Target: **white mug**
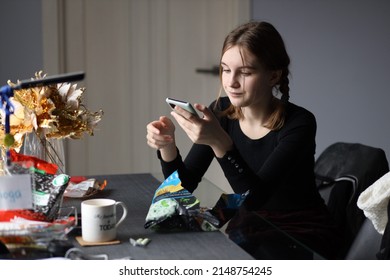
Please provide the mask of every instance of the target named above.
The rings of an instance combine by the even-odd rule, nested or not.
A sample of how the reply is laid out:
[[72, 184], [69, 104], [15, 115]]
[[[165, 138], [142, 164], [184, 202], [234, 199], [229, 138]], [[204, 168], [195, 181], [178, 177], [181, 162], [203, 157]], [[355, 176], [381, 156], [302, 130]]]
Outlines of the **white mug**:
[[[115, 240], [117, 232], [117, 227], [123, 222], [127, 215], [127, 207], [123, 202], [110, 199], [90, 199], [82, 202], [81, 205], [81, 219], [82, 235], [82, 239], [87, 242], [103, 242]], [[123, 208], [123, 213], [121, 217], [117, 223], [117, 217], [116, 210], [118, 204]]]

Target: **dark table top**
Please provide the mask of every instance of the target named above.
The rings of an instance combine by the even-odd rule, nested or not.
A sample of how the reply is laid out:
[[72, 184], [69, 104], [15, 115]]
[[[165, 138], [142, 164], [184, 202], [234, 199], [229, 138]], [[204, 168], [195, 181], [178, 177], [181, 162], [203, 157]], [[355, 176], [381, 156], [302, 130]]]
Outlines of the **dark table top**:
[[[68, 238], [72, 241], [74, 245], [85, 253], [94, 255], [101, 254], [107, 254], [109, 259], [119, 259], [129, 257], [133, 259], [145, 260], [152, 259], [181, 259], [185, 260], [194, 259], [212, 260], [235, 259], [253, 259], [252, 257], [232, 241], [221, 231], [207, 232], [181, 232], [163, 233], [144, 228], [145, 220], [147, 214], [155, 191], [161, 183], [153, 174], [128, 174], [91, 176], [100, 181], [107, 180], [107, 186], [100, 194], [90, 198], [103, 197], [123, 201], [127, 206], [128, 210], [128, 214], [125, 220], [117, 229], [117, 237], [121, 244], [113, 245], [91, 246], [80, 246], [74, 237], [81, 235], [81, 228], [77, 227], [68, 234]], [[79, 214], [81, 206], [82, 199], [69, 198], [65, 197], [63, 202], [63, 206], [76, 206]], [[129, 238], [137, 239], [140, 238], [148, 238], [152, 241], [145, 247], [133, 246], [129, 243]]]

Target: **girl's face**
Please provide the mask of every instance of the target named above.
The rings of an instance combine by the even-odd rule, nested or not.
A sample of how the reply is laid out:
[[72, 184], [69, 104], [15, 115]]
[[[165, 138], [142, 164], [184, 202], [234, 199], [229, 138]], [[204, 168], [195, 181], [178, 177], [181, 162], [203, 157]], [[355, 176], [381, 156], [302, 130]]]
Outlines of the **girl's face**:
[[233, 46], [224, 53], [221, 60], [222, 74], [222, 85], [228, 97], [233, 105], [237, 107], [242, 107], [259, 108], [259, 105], [268, 103], [268, 101], [272, 96], [272, 87], [277, 83], [276, 71], [267, 71], [251, 53], [241, 49], [237, 46]]

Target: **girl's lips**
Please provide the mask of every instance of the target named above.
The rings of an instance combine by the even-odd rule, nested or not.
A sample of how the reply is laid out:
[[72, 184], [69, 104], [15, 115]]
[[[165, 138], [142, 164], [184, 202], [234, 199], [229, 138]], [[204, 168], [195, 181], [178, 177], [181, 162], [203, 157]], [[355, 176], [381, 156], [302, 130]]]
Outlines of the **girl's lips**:
[[242, 93], [238, 92], [228, 92], [229, 95], [233, 97], [238, 97], [242, 96]]

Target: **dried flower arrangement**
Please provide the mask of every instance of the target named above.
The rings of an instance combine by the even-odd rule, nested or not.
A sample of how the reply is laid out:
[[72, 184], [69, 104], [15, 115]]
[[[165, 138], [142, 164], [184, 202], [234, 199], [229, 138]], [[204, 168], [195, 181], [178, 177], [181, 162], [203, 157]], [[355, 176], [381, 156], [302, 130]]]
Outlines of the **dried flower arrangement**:
[[[83, 93], [85, 92], [85, 88], [77, 88], [77, 84], [65, 83], [60, 83], [54, 85], [37, 87], [25, 89], [14, 90], [14, 96], [10, 98], [13, 107], [13, 113], [10, 117], [10, 134], [6, 134], [4, 128], [4, 113], [1, 109], [0, 140], [0, 146], [3, 148], [11, 148], [18, 151], [23, 143], [23, 140], [26, 134], [34, 132], [38, 135], [47, 139], [52, 138], [63, 138], [80, 139], [84, 132], [93, 135], [94, 130], [101, 119], [103, 114], [102, 110], [95, 112], [90, 112], [82, 102]], [[31, 80], [44, 78], [46, 76], [39, 70]], [[7, 82], [11, 86], [17, 85], [9, 81]]]

